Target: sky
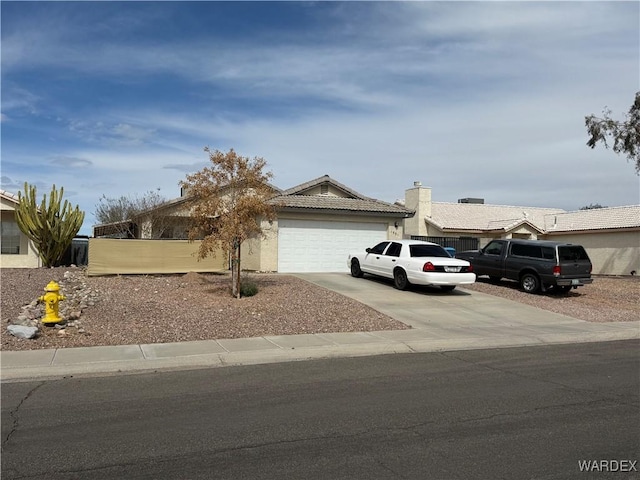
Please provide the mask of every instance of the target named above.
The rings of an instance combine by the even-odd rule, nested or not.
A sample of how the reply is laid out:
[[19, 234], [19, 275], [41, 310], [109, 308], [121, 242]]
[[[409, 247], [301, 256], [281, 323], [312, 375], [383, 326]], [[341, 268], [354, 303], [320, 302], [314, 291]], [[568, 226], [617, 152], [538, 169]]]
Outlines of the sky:
[[587, 205], [620, 206], [640, 203], [640, 178], [626, 158], [602, 147], [588, 148], [584, 117], [610, 108], [613, 117], [622, 121], [640, 87], [640, 2], [452, 2], [1, 2], [1, 188], [16, 194], [26, 182], [37, 186], [39, 199], [55, 185], [64, 187], [64, 197], [87, 213], [80, 234], [90, 235], [99, 198], [140, 195], [155, 190], [168, 200], [180, 196], [179, 182], [210, 163], [203, 147], [265, 159], [274, 185], [285, 190], [326, 174], [366, 196], [393, 203], [418, 181], [431, 188], [433, 201], [453, 202], [466, 197], [485, 198], [485, 203], [575, 210]]

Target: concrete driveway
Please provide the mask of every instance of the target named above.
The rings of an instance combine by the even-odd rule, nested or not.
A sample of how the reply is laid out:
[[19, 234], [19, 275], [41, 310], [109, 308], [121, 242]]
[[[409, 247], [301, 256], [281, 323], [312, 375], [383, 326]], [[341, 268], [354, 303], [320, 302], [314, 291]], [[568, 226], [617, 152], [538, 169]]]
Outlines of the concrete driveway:
[[25, 379], [104, 374], [158, 370], [257, 364], [322, 358], [477, 349], [632, 339], [640, 338], [640, 322], [591, 323], [556, 314], [508, 300], [462, 289], [447, 294], [435, 289], [417, 287], [412, 291], [397, 291], [390, 282], [367, 276], [362, 279], [353, 278], [347, 273], [297, 274], [302, 279], [353, 298], [414, 328], [409, 329], [368, 332], [342, 332], [211, 340], [158, 344], [87, 347], [0, 352], [1, 381], [19, 381]]
[[547, 311], [509, 300], [461, 288], [447, 294], [436, 288], [413, 286], [407, 291], [401, 291], [394, 288], [391, 280], [381, 279], [367, 275], [363, 278], [353, 278], [347, 273], [301, 273], [298, 277], [361, 302], [393, 318], [413, 327], [413, 331], [398, 331], [385, 334], [399, 340], [417, 333], [426, 338], [447, 340], [475, 338], [479, 341], [505, 337], [543, 341], [552, 339], [569, 342], [602, 339], [637, 338], [640, 322], [592, 323]]

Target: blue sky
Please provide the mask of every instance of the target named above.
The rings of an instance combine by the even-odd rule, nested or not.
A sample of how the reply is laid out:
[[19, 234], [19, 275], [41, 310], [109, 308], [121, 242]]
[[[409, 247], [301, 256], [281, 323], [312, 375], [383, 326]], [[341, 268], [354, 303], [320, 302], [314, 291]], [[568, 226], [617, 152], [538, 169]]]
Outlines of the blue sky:
[[586, 148], [585, 114], [600, 114], [606, 105], [621, 119], [640, 87], [640, 3], [634, 2], [34, 2], [1, 2], [2, 132], [1, 188], [17, 194], [25, 181], [37, 185], [39, 197], [54, 185], [65, 187], [65, 197], [88, 213], [81, 234], [90, 234], [99, 197], [140, 194], [157, 188], [168, 199], [179, 196], [179, 180], [208, 164], [205, 147], [265, 158], [279, 188], [288, 188], [326, 174], [367, 196], [393, 202], [417, 181], [432, 188], [433, 201], [454, 201], [464, 197], [483, 197], [486, 203], [576, 209], [591, 203], [614, 206], [640, 203], [640, 183], [632, 164], [608, 150]]

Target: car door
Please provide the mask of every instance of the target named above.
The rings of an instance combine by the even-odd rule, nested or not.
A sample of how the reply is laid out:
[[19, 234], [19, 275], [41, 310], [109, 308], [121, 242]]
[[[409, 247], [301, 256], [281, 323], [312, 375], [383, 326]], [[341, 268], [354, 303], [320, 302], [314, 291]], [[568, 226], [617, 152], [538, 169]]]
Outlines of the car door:
[[380, 274], [381, 267], [380, 266], [380, 261], [383, 253], [390, 243], [389, 241], [384, 241], [369, 249], [367, 253], [362, 262], [361, 269], [366, 272], [376, 274]]
[[503, 259], [507, 246], [507, 242], [503, 240], [493, 240], [483, 249], [481, 254], [475, 257], [472, 263], [477, 276], [478, 275], [487, 275], [493, 277], [501, 277], [504, 275], [503, 270]]
[[379, 274], [380, 275], [390, 278], [393, 278], [393, 271], [397, 264], [398, 259], [402, 248], [402, 244], [395, 242], [391, 242], [390, 244], [383, 253], [378, 260]]

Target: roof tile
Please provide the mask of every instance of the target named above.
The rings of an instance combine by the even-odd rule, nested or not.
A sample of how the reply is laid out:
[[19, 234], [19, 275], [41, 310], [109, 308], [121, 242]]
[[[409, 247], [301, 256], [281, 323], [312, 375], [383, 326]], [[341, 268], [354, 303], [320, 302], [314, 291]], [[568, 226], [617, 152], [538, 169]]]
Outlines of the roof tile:
[[594, 230], [620, 228], [635, 228], [640, 227], [640, 205], [632, 205], [628, 206], [624, 206], [583, 210], [562, 213], [545, 216], [545, 230], [550, 232]]
[[412, 211], [404, 207], [372, 199], [348, 198], [329, 196], [316, 195], [312, 196], [306, 195], [282, 195], [271, 198], [270, 202], [282, 208], [319, 209], [328, 210], [362, 212], [389, 214], [406, 216], [410, 215]]
[[544, 229], [544, 221], [545, 215], [557, 213], [565, 213], [563, 209], [551, 208], [529, 207], [483, 204], [433, 202], [431, 216], [426, 219], [440, 228], [456, 230], [494, 230], [517, 224], [525, 220], [540, 230]]

